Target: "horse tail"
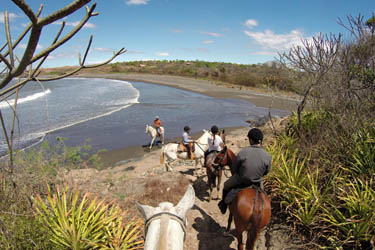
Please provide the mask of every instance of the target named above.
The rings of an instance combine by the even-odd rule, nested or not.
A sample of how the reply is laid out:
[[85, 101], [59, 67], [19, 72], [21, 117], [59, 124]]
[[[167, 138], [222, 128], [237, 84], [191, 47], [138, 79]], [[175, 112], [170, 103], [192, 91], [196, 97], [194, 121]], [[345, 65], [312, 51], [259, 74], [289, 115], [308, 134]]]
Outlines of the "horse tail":
[[160, 155], [160, 166], [162, 166], [163, 168], [164, 160], [164, 147], [162, 147]]
[[[259, 235], [261, 227], [261, 224], [264, 206], [264, 199], [262, 191], [261, 191], [257, 188], [255, 188], [256, 191], [256, 195], [254, 199], [254, 203], [251, 216], [250, 217], [248, 226], [247, 230], [247, 234], [246, 249], [248, 249], [253, 250], [255, 246], [255, 243]], [[261, 203], [261, 208], [257, 210], [258, 200], [258, 195], [260, 195]]]

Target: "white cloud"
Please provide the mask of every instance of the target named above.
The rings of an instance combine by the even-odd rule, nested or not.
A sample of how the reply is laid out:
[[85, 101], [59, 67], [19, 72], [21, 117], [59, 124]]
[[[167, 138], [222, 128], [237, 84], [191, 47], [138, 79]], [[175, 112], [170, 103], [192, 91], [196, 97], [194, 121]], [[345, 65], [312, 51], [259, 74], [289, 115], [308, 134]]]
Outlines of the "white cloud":
[[[24, 43], [20, 44], [16, 47], [22, 49], [26, 49], [27, 45], [28, 44], [22, 44]], [[36, 49], [39, 50], [43, 49], [43, 46], [38, 44], [37, 45]]]
[[222, 34], [214, 32], [206, 32], [202, 31], [201, 34], [204, 34], [215, 37], [221, 37], [222, 35]]
[[[65, 22], [66, 27], [67, 26], [71, 26], [74, 27], [78, 25], [80, 22], [81, 21], [77, 21], [75, 22]], [[95, 24], [88, 22], [82, 27], [85, 28], [95, 28], [96, 26]], [[62, 21], [57, 21], [52, 24], [58, 25], [61, 25], [62, 23]]]
[[125, 2], [127, 3], [125, 4], [130, 5], [145, 5], [147, 4], [149, 0], [129, 0]]
[[[9, 13], [8, 14], [9, 20], [13, 20], [18, 17], [16, 14], [12, 13], [7, 12]], [[4, 23], [5, 12], [4, 14], [4, 12], [0, 12], [0, 23]]]
[[169, 56], [169, 53], [167, 52], [157, 52], [156, 55], [165, 57]]
[[77, 53], [71, 52], [61, 52], [59, 53], [53, 53], [53, 55], [50, 54], [47, 59], [64, 59], [69, 58], [69, 59], [73, 58], [77, 59], [78, 62], [78, 57]]
[[257, 51], [253, 53], [250, 54], [259, 55], [276, 56], [277, 54], [277, 52], [273, 51]]
[[312, 39], [310, 38], [304, 38], [303, 33], [297, 30], [293, 30], [289, 33], [285, 34], [276, 34], [272, 31], [270, 30], [266, 30], [263, 32], [258, 32], [244, 31], [244, 33], [253, 39], [265, 49], [265, 51], [269, 50], [273, 50], [282, 51], [290, 49], [293, 46], [302, 45], [302, 40], [307, 39]]
[[99, 48], [94, 48], [94, 50], [102, 52], [108, 52], [112, 50], [109, 48], [105, 48], [97, 47]]
[[127, 50], [126, 54], [143, 54], [145, 53], [141, 51], [131, 50]]
[[246, 21], [244, 25], [248, 27], [248, 28], [252, 28], [258, 26], [258, 22], [254, 19], [250, 19], [246, 20]]
[[215, 42], [212, 40], [205, 40], [201, 43], [206, 44], [211, 44]]

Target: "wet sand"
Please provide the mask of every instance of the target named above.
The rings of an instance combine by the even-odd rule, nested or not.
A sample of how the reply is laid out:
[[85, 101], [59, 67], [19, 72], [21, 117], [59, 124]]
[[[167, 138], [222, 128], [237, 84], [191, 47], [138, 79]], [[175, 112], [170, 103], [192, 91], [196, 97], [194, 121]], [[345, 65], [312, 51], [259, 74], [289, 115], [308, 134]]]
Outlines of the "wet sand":
[[[80, 74], [75, 76], [81, 77], [94, 78], [105, 78], [110, 79], [134, 81], [158, 84], [181, 89], [217, 98], [225, 98], [245, 100], [251, 102], [260, 107], [280, 109], [281, 110], [292, 111], [296, 110], [298, 100], [297, 96], [286, 93], [277, 93], [263, 90], [244, 87], [198, 79], [173, 76], [154, 75], [144, 74], [136, 74], [115, 73], [111, 74]], [[125, 163], [130, 159], [135, 160], [141, 160], [144, 155], [150, 152], [148, 148], [139, 145], [120, 149], [107, 151], [99, 154], [101, 155], [105, 168], [118, 165]], [[179, 138], [175, 138], [165, 142], [178, 141], [181, 139]], [[201, 133], [193, 135], [194, 138], [198, 138], [202, 134]], [[153, 150], [157, 150], [156, 146]]]

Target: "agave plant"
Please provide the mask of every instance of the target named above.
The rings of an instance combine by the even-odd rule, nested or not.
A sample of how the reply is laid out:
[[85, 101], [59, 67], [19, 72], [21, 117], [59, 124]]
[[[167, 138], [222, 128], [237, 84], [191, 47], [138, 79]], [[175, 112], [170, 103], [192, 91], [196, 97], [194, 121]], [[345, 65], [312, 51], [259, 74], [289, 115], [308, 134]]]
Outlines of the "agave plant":
[[37, 213], [39, 214], [43, 222], [49, 229], [51, 233], [51, 241], [58, 247], [75, 250], [92, 249], [135, 249], [143, 244], [139, 239], [140, 227], [138, 224], [131, 223], [124, 225], [122, 218], [123, 214], [119, 208], [115, 207], [110, 203], [106, 204], [103, 199], [99, 201], [96, 197], [91, 199], [88, 193], [85, 193], [79, 203], [79, 191], [72, 192], [67, 185], [62, 191], [56, 186], [56, 191], [53, 195], [49, 187], [48, 190], [47, 200], [45, 201], [38, 195], [35, 200]]
[[127, 212], [123, 212], [119, 207], [112, 207], [108, 214], [110, 216], [114, 218], [105, 228], [105, 237], [106, 239], [104, 243], [100, 243], [96, 245], [99, 249], [104, 250], [129, 250], [142, 249], [144, 241], [142, 238], [142, 231], [143, 221], [137, 220], [132, 220], [126, 224], [123, 218], [127, 218]]
[[326, 217], [324, 218], [330, 225], [338, 230], [342, 234], [341, 238], [346, 240], [348, 244], [359, 247], [362, 241], [369, 242], [375, 233], [375, 198], [374, 179], [373, 177], [368, 180], [362, 180], [358, 178], [347, 182], [344, 186], [340, 188], [341, 194], [337, 197], [341, 201], [341, 205], [330, 201], [330, 206], [325, 213]]

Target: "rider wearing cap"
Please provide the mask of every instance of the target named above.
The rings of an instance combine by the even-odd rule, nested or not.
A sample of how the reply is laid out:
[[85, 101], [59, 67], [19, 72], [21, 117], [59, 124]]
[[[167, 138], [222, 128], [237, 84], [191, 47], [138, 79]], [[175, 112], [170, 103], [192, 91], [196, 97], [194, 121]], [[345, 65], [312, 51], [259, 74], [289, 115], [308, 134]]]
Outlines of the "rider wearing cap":
[[221, 211], [224, 214], [227, 208], [225, 201], [226, 196], [231, 189], [237, 187], [251, 186], [252, 185], [260, 187], [261, 186], [262, 178], [270, 171], [271, 163], [271, 156], [268, 152], [261, 148], [261, 146], [263, 139], [263, 134], [261, 130], [257, 128], [252, 128], [248, 133], [248, 137], [250, 145], [251, 146], [241, 149], [237, 155], [234, 162], [233, 171], [235, 174], [230, 177], [224, 184], [222, 199], [218, 204]]
[[186, 146], [188, 155], [188, 159], [191, 159], [191, 154], [192, 148], [191, 144], [195, 141], [191, 139], [190, 132], [190, 128], [189, 126], [185, 126], [184, 129], [184, 131], [182, 135], [182, 141], [185, 146]]
[[162, 125], [161, 120], [160, 122], [159, 116], [156, 116], [154, 122], [154, 126], [157, 131], [157, 132], [160, 137], [161, 132], [160, 128]]
[[215, 125], [211, 127], [211, 131], [212, 135], [208, 138], [208, 143], [209, 147], [207, 151], [206, 149], [204, 156], [205, 162], [206, 165], [206, 157], [212, 152], [220, 152], [222, 149], [224, 145], [224, 143], [222, 139], [219, 135], [217, 135], [219, 131], [218, 127]]

